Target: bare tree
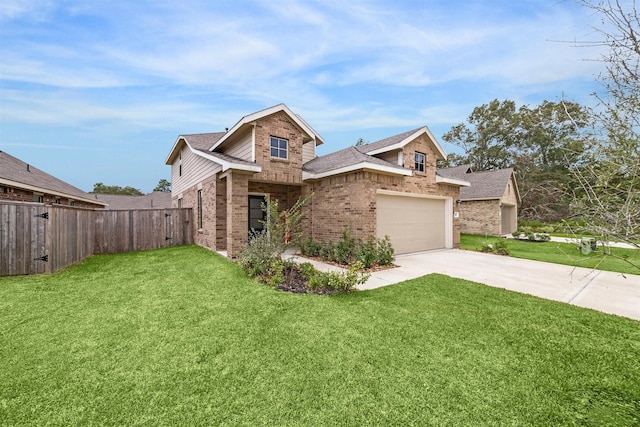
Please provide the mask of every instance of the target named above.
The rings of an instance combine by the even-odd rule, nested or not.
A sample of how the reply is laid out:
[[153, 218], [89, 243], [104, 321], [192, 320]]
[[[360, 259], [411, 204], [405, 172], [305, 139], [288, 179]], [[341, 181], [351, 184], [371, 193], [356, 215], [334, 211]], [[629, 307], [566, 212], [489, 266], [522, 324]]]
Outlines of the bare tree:
[[604, 91], [595, 94], [600, 104], [594, 114], [593, 134], [587, 149], [572, 170], [579, 184], [573, 194], [573, 207], [582, 217], [588, 230], [607, 241], [612, 240], [624, 241], [640, 249], [640, 28], [638, 11], [634, 0], [576, 0], [579, 4], [592, 10], [600, 19], [600, 26], [594, 29], [599, 33], [599, 40], [590, 44], [607, 47], [606, 51], [600, 59], [606, 64], [606, 71], [600, 77]]

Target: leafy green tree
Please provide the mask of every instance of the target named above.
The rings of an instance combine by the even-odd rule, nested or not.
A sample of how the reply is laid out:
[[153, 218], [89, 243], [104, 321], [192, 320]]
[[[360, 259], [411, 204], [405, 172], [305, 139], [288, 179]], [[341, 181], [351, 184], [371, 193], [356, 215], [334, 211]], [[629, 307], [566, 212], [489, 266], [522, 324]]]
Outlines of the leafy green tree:
[[94, 189], [89, 193], [104, 194], [131, 195], [145, 195], [140, 190], [129, 186], [125, 187], [115, 186], [110, 186], [106, 185], [100, 182], [94, 184]]
[[570, 169], [584, 150], [583, 136], [588, 125], [589, 115], [588, 110], [576, 103], [570, 102], [552, 102], [545, 100], [540, 105], [534, 106], [523, 105], [513, 118], [514, 140], [512, 147], [513, 162], [522, 200], [520, 214], [521, 218], [548, 221], [562, 220], [570, 215], [570, 200], [565, 189], [574, 187]]
[[522, 199], [519, 212], [521, 218], [548, 221], [556, 221], [569, 215], [569, 200], [565, 191], [572, 186], [569, 166], [583, 150], [583, 144], [580, 139], [587, 124], [588, 112], [577, 103], [558, 103], [547, 101], [535, 106], [522, 106], [517, 109], [514, 101], [495, 101], [475, 108], [468, 119], [468, 123], [455, 126], [442, 139], [455, 144], [466, 150], [464, 155], [453, 154], [440, 163], [440, 167], [470, 164], [474, 171], [478, 171], [514, 167]]
[[171, 182], [170, 182], [165, 179], [160, 179], [162, 180], [159, 180], [158, 184], [153, 190], [153, 191], [166, 192], [171, 192]]
[[506, 168], [511, 166], [513, 162], [510, 150], [513, 140], [513, 117], [516, 112], [515, 102], [506, 100], [502, 101], [494, 100], [489, 103], [475, 108], [467, 119], [467, 124], [462, 123], [455, 126], [441, 138], [445, 141], [457, 145], [465, 150], [466, 161], [472, 166], [473, 170], [479, 171]]

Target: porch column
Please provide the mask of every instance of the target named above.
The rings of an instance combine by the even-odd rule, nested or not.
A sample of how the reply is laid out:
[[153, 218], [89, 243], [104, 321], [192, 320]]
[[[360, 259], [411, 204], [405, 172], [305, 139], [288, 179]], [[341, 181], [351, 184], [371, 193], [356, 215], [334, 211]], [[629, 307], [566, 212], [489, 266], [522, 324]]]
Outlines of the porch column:
[[227, 225], [226, 229], [227, 241], [227, 255], [231, 258], [237, 258], [242, 248], [247, 245], [248, 237], [248, 183], [249, 175], [230, 170], [226, 176], [227, 183], [226, 187], [227, 211]]

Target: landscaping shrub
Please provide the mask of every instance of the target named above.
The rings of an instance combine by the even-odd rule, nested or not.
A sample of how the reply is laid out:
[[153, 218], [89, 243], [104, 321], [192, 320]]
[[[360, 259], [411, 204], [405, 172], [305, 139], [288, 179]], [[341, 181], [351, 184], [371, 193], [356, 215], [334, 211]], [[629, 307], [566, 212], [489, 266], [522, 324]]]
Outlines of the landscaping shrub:
[[394, 257], [394, 250], [389, 237], [387, 236], [383, 239], [377, 239], [373, 237], [369, 237], [366, 241], [353, 237], [347, 230], [343, 230], [340, 239], [334, 243], [330, 241], [325, 244], [313, 241], [311, 238], [306, 239], [300, 246], [301, 253], [306, 256], [313, 257], [320, 257], [323, 261], [332, 262], [343, 265], [350, 265], [358, 261], [367, 269], [377, 266], [386, 266], [392, 264]]
[[480, 246], [480, 251], [486, 253], [491, 253], [499, 255], [503, 255], [508, 256], [510, 253], [506, 241], [502, 240], [499, 240], [492, 243], [483, 243], [481, 247]]
[[266, 231], [252, 233], [248, 245], [241, 251], [238, 262], [245, 271], [249, 277], [256, 277], [265, 275], [271, 269], [273, 264], [281, 260], [281, 253], [278, 246], [274, 244], [272, 239], [268, 236]]

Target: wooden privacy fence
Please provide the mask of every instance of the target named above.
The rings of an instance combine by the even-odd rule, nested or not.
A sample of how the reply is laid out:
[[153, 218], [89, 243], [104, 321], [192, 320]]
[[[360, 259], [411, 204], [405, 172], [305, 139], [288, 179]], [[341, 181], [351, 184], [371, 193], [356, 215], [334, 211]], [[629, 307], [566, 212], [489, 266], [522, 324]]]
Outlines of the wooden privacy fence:
[[192, 212], [190, 208], [130, 210], [111, 210], [87, 209], [57, 205], [47, 205], [34, 203], [0, 202], [0, 276], [45, 273], [55, 272], [65, 267], [78, 262], [94, 254], [116, 253], [152, 249], [193, 243], [193, 235]]

